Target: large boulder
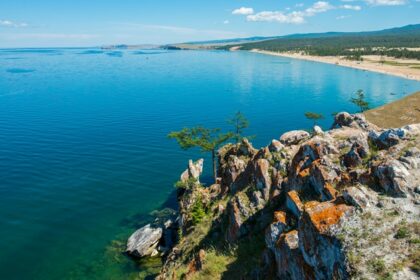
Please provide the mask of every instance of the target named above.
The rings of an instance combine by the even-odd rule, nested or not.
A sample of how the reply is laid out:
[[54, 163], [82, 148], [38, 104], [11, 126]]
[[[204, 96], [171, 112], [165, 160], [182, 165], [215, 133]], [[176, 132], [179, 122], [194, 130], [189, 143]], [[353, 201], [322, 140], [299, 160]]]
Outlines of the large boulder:
[[354, 142], [349, 152], [344, 155], [343, 158], [343, 162], [346, 167], [355, 167], [363, 163], [363, 159], [367, 157], [369, 153], [369, 150], [368, 145], [365, 145], [359, 142]]
[[157, 247], [162, 237], [163, 231], [162, 227], [156, 227], [149, 224], [134, 232], [129, 238], [127, 244], [126, 252], [131, 255], [137, 257], [153, 256], [158, 254]]
[[411, 192], [416, 186], [413, 185], [412, 179], [410, 173], [407, 169], [402, 162], [394, 159], [389, 159], [373, 167], [373, 173], [378, 181], [379, 185], [384, 191], [390, 195], [398, 197], [407, 197], [407, 194]]
[[404, 129], [401, 128], [397, 129], [389, 129], [381, 133], [376, 132], [372, 130], [369, 134], [369, 138], [378, 148], [383, 149], [387, 149], [400, 143], [400, 139], [402, 139], [406, 136], [406, 132]]
[[290, 131], [283, 134], [280, 138], [280, 142], [285, 145], [294, 145], [298, 144], [303, 141], [309, 138], [311, 136], [310, 135], [307, 131], [301, 130], [293, 130], [295, 131]]
[[368, 122], [362, 114], [350, 114], [346, 112], [341, 112], [337, 114], [336, 113], [334, 120], [334, 122], [331, 129], [335, 129], [345, 127], [349, 127], [356, 128], [368, 131], [373, 130], [378, 130], [379, 128], [375, 125]]

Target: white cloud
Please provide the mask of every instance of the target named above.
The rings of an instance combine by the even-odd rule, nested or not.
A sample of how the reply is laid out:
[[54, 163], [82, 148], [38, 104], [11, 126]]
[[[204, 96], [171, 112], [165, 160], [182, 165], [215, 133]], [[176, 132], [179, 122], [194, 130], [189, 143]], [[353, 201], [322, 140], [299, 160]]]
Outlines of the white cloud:
[[369, 5], [376, 6], [392, 6], [403, 5], [407, 3], [407, 1], [405, 0], [365, 0]]
[[346, 5], [342, 5], [341, 8], [351, 10], [360, 11], [362, 9], [361, 6], [357, 5], [352, 5], [344, 4]]
[[246, 7], [243, 7], [236, 9], [232, 11], [232, 14], [237, 15], [249, 15], [254, 14], [254, 10], [255, 9]]
[[229, 24], [230, 23], [229, 20], [225, 20], [224, 22], [223, 20], [223, 24]]
[[318, 1], [308, 8], [302, 11], [293, 11], [289, 13], [285, 13], [280, 11], [265, 11], [250, 15], [247, 16], [247, 20], [255, 22], [260, 21], [285, 23], [300, 24], [305, 22], [305, 17], [310, 17], [316, 14], [325, 12], [335, 8], [327, 2], [323, 1]]
[[327, 2], [323, 1], [319, 1], [315, 3], [314, 2], [313, 6], [305, 10], [305, 13], [309, 16], [315, 15], [317, 13], [322, 13], [335, 8]]
[[294, 12], [287, 14], [285, 14], [279, 11], [265, 11], [252, 15], [247, 16], [247, 21], [260, 22], [264, 21], [267, 22], [271, 22], [290, 23], [299, 24], [304, 22], [304, 17], [303, 13], [299, 12]]
[[0, 27], [16, 27], [14, 28], [21, 27], [27, 27], [28, 25], [27, 23], [21, 22], [15, 22], [8, 20], [0, 20]]
[[337, 20], [341, 20], [344, 19], [349, 18], [352, 16], [348, 15], [343, 15], [336, 17]]

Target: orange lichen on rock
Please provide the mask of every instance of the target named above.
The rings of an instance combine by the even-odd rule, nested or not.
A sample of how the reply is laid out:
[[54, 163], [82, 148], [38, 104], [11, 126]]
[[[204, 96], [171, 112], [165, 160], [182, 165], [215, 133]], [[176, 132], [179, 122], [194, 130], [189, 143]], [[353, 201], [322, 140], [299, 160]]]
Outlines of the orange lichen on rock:
[[300, 199], [297, 191], [289, 191], [287, 194], [288, 197], [294, 204], [298, 209], [298, 210], [302, 211], [304, 206]]
[[323, 202], [321, 203], [316, 201], [312, 201], [305, 204], [305, 212], [309, 217], [311, 222], [318, 232], [323, 233], [327, 231], [331, 226], [337, 224], [340, 220], [345, 214], [354, 208], [345, 204], [335, 204], [332, 202]]
[[333, 198], [335, 198], [337, 196], [338, 192], [330, 183], [326, 182], [324, 187], [325, 191], [326, 192]]
[[306, 169], [300, 171], [298, 175], [299, 177], [303, 178], [309, 176], [310, 172], [310, 168], [306, 168]]
[[280, 222], [284, 224], [286, 224], [286, 213], [282, 211], [275, 211], [274, 214], [274, 220], [273, 222], [275, 223]]

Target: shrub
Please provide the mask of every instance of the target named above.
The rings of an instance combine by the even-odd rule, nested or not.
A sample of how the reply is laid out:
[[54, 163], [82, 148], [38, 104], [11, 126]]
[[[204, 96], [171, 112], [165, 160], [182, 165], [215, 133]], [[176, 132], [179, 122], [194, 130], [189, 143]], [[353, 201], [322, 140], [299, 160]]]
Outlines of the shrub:
[[195, 225], [199, 224], [202, 221], [206, 214], [203, 203], [202, 202], [200, 198], [196, 201], [196, 202], [192, 208], [191, 213], [192, 224]]
[[401, 239], [409, 237], [410, 235], [408, 227], [404, 226], [401, 226], [397, 231], [397, 232], [394, 237], [397, 239]]

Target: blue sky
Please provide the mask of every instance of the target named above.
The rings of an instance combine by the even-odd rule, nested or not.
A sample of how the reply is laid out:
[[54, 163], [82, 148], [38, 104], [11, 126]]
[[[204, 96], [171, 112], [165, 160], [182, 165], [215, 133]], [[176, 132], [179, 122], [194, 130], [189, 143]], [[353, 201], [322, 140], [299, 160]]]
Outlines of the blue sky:
[[376, 30], [416, 23], [420, 23], [420, 0], [338, 0], [324, 1], [252, 0], [248, 1], [234, 0], [121, 0], [117, 1], [101, 0], [5, 0], [0, 2], [0, 47], [30, 47], [93, 46], [122, 43], [131, 44], [152, 43], [157, 44], [241, 37], [282, 35], [296, 33], [335, 31], [355, 31]]

